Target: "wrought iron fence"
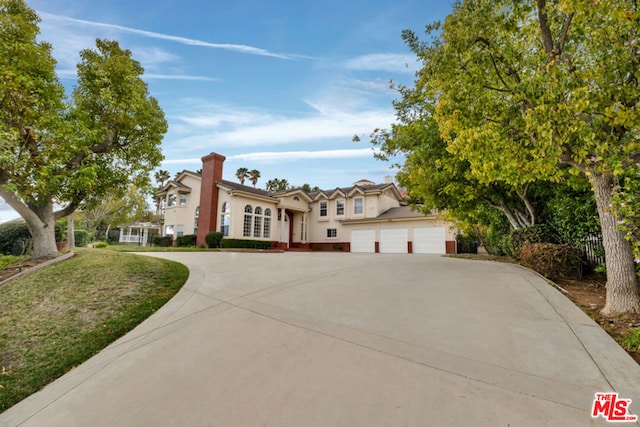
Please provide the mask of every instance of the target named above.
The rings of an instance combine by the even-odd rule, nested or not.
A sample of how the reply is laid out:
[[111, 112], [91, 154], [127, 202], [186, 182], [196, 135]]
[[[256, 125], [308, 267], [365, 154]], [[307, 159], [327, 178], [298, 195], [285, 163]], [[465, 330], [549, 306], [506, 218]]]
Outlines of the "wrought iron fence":
[[586, 259], [592, 268], [597, 266], [605, 263], [604, 250], [602, 239], [602, 235], [599, 233], [591, 233], [582, 243], [582, 249], [584, 253]]

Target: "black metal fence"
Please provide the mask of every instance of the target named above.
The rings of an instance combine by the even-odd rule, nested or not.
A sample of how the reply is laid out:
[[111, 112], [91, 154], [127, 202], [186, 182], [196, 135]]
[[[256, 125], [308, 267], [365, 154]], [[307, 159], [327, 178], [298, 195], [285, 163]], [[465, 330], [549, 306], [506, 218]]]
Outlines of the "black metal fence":
[[602, 235], [599, 233], [591, 233], [582, 243], [582, 249], [584, 253], [586, 259], [591, 267], [594, 268], [600, 265], [605, 263], [604, 250], [602, 239]]

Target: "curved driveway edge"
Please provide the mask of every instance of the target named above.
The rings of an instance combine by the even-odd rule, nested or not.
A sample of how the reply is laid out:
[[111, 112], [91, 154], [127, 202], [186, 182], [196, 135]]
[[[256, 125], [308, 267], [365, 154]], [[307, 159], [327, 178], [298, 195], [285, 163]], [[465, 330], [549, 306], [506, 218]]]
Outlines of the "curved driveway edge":
[[176, 260], [190, 267], [190, 276], [182, 290], [152, 317], [96, 356], [1, 415], [0, 426], [423, 426], [574, 426], [607, 425], [603, 418], [590, 417], [595, 392], [614, 392], [631, 401], [632, 414], [640, 413], [640, 367], [593, 321], [535, 273], [514, 265], [446, 258], [440, 256], [333, 253], [159, 253], [150, 255]]

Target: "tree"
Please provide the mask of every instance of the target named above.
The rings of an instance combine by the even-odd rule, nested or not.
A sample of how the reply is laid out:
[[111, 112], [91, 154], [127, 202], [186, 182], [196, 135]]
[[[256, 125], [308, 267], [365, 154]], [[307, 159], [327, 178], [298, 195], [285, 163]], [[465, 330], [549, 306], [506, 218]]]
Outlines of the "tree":
[[289, 185], [288, 180], [284, 179], [275, 178], [267, 181], [266, 186], [265, 186], [267, 191], [273, 192], [280, 191], [286, 191], [289, 187]]
[[320, 191], [320, 188], [317, 186], [311, 187], [311, 185], [307, 183], [306, 183], [302, 185], [301, 189], [307, 193], [311, 193]]
[[242, 167], [237, 169], [236, 173], [236, 177], [240, 182], [243, 186], [245, 181], [249, 176], [249, 170], [246, 168]]
[[54, 228], [55, 220], [73, 213], [80, 205], [88, 206], [97, 203], [108, 190], [126, 187], [130, 182], [143, 183], [149, 180], [149, 172], [160, 164], [162, 157], [159, 146], [168, 126], [155, 99], [149, 96], [146, 84], [140, 78], [143, 70], [139, 63], [131, 58], [131, 52], [120, 48], [116, 41], [96, 40], [96, 50], [82, 50], [78, 67], [78, 83], [69, 101], [54, 71], [55, 65], [49, 44], [37, 41], [39, 17], [21, 0], [0, 0], [0, 88], [0, 115], [3, 126], [0, 135], [0, 196], [26, 220], [34, 242], [32, 258], [51, 258], [57, 256]]
[[[154, 175], [155, 180], [158, 184], [158, 191], [164, 187], [164, 183], [170, 178], [170, 173], [166, 170], [161, 169], [156, 171]], [[156, 213], [159, 214], [161, 209], [162, 199], [161, 197], [156, 197]]]
[[258, 180], [259, 180], [260, 176], [260, 171], [256, 170], [257, 169], [253, 169], [249, 171], [249, 179], [252, 183], [255, 188]]
[[516, 187], [541, 179], [561, 181], [566, 168], [589, 179], [596, 203], [604, 242], [607, 273], [607, 295], [603, 315], [624, 312], [640, 312], [640, 296], [630, 243], [625, 238], [625, 232], [618, 228], [618, 213], [612, 203], [617, 192], [624, 191], [622, 177], [637, 169], [640, 162], [639, 113], [640, 27], [637, 20], [639, 6], [629, 1], [545, 0], [473, 0], [454, 3], [454, 9], [442, 26], [435, 24], [428, 27], [430, 42], [422, 42], [410, 31], [403, 32], [403, 39], [425, 64], [418, 74], [417, 85], [435, 105], [434, 117], [447, 144], [447, 150], [468, 161], [472, 175], [481, 182], [491, 182], [498, 179]]
[[160, 170], [156, 171], [154, 175], [155, 180], [158, 184], [159, 189], [163, 188], [166, 180], [167, 181], [170, 177], [170, 173], [168, 171], [160, 169]]

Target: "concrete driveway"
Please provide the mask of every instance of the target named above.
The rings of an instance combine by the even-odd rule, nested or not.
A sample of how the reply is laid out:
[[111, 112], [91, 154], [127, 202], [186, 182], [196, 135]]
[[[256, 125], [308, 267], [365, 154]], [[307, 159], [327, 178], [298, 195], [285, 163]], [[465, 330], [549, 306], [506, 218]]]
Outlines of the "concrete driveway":
[[573, 426], [608, 425], [602, 417], [592, 420], [591, 409], [595, 392], [617, 391], [621, 398], [632, 399], [632, 413], [640, 413], [640, 367], [590, 319], [536, 274], [514, 265], [421, 255], [305, 253], [260, 254], [256, 253], [169, 253], [153, 255], [185, 263], [192, 272], [186, 285], [167, 305], [129, 334], [49, 386], [0, 415], [0, 426], [483, 426]]

